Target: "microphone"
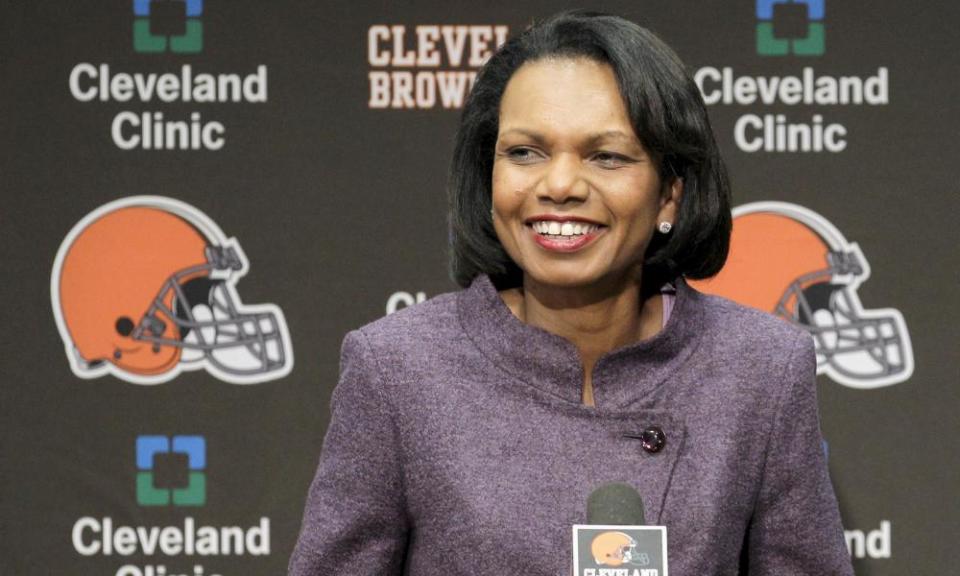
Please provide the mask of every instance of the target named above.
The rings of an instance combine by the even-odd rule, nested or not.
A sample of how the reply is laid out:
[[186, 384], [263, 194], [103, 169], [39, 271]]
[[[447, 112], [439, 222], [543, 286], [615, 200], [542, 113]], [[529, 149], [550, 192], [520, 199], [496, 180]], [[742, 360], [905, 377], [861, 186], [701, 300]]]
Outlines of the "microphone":
[[637, 490], [629, 484], [617, 482], [605, 484], [593, 490], [587, 500], [587, 524], [573, 525], [573, 555], [575, 576], [599, 576], [609, 573], [613, 569], [628, 576], [667, 576], [666, 528], [662, 526], [646, 526], [643, 501]]
[[608, 483], [594, 490], [587, 499], [587, 524], [600, 525], [641, 525], [645, 524], [644, 508], [641, 496], [633, 486], [625, 483]]

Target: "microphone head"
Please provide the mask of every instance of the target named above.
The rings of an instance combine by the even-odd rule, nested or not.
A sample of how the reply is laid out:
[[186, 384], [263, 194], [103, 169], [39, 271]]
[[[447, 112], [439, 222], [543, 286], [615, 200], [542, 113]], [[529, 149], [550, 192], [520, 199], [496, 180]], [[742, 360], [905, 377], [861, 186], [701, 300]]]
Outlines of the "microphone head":
[[588, 498], [587, 507], [587, 524], [604, 525], [645, 525], [644, 510], [641, 496], [633, 486], [625, 483], [608, 483], [594, 490]]

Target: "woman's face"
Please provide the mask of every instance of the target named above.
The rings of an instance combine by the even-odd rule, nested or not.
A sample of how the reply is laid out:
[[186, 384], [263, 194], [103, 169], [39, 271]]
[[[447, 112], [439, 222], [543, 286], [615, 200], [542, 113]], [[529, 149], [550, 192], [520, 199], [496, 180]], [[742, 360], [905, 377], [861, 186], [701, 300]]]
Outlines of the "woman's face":
[[659, 178], [654, 160], [645, 150], [634, 131], [611, 66], [586, 59], [546, 59], [524, 64], [511, 78], [502, 97], [492, 179], [492, 195], [495, 231], [505, 250], [531, 281], [556, 287], [581, 287], [636, 278], [656, 224], [664, 220], [673, 223], [682, 185], [678, 179], [665, 186]]

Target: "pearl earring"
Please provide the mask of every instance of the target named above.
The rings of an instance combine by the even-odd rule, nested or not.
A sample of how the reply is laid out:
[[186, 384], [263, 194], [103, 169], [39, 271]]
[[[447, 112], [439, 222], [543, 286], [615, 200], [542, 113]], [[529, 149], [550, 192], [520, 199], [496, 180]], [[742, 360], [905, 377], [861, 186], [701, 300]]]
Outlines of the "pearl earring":
[[658, 228], [659, 232], [665, 234], [669, 233], [672, 229], [672, 224], [667, 221], [663, 221], [659, 223]]

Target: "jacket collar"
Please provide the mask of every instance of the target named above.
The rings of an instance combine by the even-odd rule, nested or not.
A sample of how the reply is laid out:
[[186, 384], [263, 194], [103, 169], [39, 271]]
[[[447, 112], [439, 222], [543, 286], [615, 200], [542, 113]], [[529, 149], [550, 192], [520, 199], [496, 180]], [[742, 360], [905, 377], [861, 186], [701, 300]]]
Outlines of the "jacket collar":
[[[458, 294], [458, 316], [464, 331], [479, 349], [495, 364], [514, 378], [568, 402], [582, 406], [583, 368], [575, 346], [564, 338], [523, 322], [512, 314], [487, 275], [479, 275], [470, 287]], [[592, 383], [596, 410], [602, 412], [642, 407], [653, 400], [652, 393], [694, 353], [703, 322], [703, 297], [679, 277], [675, 282], [676, 298], [667, 324], [653, 337], [609, 352], [600, 358], [594, 368]]]

